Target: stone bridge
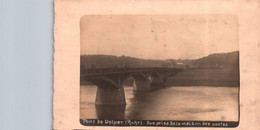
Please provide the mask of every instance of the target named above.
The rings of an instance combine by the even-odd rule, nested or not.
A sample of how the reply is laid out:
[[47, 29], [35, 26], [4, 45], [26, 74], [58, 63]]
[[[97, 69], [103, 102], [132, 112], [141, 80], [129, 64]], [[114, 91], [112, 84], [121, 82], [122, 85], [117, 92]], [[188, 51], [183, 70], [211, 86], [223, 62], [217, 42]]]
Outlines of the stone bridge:
[[88, 81], [96, 85], [98, 88], [96, 96], [96, 100], [95, 104], [98, 105], [124, 105], [126, 104], [124, 90], [122, 86], [122, 82], [129, 77], [132, 77], [134, 80], [133, 86], [133, 90], [139, 91], [144, 90], [148, 90], [155, 89], [163, 87], [165, 82], [166, 82], [167, 78], [171, 77], [175, 75], [179, 72], [183, 71], [183, 69], [181, 68], [118, 68], [114, 69], [110, 68], [100, 68], [96, 69], [81, 69], [81, 75], [80, 77], [81, 81], [84, 80]]

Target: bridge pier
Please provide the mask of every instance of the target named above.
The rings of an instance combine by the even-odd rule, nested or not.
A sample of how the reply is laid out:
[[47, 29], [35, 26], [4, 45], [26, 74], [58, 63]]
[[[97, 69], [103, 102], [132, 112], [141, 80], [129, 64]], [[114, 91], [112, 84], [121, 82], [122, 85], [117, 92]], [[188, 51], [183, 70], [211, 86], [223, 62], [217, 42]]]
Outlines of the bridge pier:
[[100, 76], [82, 77], [82, 79], [85, 79], [90, 82], [94, 84], [98, 87], [96, 94], [96, 98], [95, 103], [97, 105], [126, 105], [124, 89], [122, 86], [122, 81], [124, 81], [127, 77], [129, 75], [124, 74], [118, 75], [111, 75], [107, 76], [107, 75]]
[[124, 105], [95, 105], [96, 111], [96, 112], [98, 119], [103, 119], [118, 120], [124, 120], [125, 118], [125, 110], [126, 106]]
[[134, 79], [133, 88], [133, 90], [139, 91], [140, 90], [150, 90], [151, 88], [150, 81], [142, 79]]
[[134, 81], [133, 86], [133, 90], [139, 91], [144, 90], [149, 90], [151, 89], [149, 77], [150, 74], [146, 72], [138, 72], [140, 73], [135, 73], [131, 75], [133, 77]]
[[155, 72], [151, 73], [150, 77], [149, 77], [152, 90], [153, 89], [158, 89], [164, 87], [165, 81], [167, 80], [164, 80], [164, 76], [163, 78], [158, 72]]
[[151, 87], [153, 90], [158, 89], [164, 88], [165, 87], [165, 83], [164, 82], [160, 82], [158, 83], [151, 83]]
[[113, 87], [115, 88], [109, 87], [98, 87], [96, 95], [96, 99], [95, 104], [98, 105], [126, 105], [125, 98], [124, 90], [122, 86], [120, 86], [120, 88]]

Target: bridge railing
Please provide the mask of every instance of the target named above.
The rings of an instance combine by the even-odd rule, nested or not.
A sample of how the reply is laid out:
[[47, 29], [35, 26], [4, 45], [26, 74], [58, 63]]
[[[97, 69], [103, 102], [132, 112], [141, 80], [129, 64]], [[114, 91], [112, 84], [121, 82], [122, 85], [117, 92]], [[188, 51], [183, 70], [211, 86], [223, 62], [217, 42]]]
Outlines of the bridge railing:
[[85, 69], [85, 75], [97, 74], [106, 73], [120, 73], [129, 72], [144, 71], [159, 70], [178, 70], [181, 68], [92, 68], [90, 69]]
[[118, 69], [110, 68], [96, 68], [94, 69], [86, 69], [86, 74], [93, 74], [104, 73], [119, 72], [124, 72], [128, 70], [125, 68], [116, 68]]

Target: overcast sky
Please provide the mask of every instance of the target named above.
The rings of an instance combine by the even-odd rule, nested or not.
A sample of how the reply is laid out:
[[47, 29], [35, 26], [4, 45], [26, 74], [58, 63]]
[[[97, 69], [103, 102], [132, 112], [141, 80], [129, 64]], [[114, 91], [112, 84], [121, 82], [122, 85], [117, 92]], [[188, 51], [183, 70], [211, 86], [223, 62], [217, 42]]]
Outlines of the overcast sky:
[[86, 54], [100, 54], [122, 56], [122, 55], [147, 59], [193, 59], [202, 57], [214, 53], [224, 53], [238, 50], [238, 23], [237, 18], [233, 15], [93, 15], [89, 16], [83, 16], [80, 21], [81, 47], [81, 55]]

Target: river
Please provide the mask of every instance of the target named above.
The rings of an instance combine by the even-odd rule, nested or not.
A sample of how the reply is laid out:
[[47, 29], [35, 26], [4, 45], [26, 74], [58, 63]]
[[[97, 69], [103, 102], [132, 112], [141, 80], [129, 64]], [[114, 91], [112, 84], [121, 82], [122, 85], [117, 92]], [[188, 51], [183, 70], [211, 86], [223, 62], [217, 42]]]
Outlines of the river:
[[155, 91], [139, 92], [133, 91], [131, 86], [124, 86], [125, 95], [126, 99], [126, 106], [122, 109], [118, 108], [114, 109], [104, 109], [96, 108], [95, 102], [97, 87], [93, 85], [81, 85], [80, 90], [80, 119], [98, 119], [103, 114], [117, 115], [119, 118], [135, 120], [167, 120], [190, 121], [238, 121], [238, 117], [239, 113], [238, 108], [238, 87], [223, 87], [201, 86], [172, 86], [160, 89]]

